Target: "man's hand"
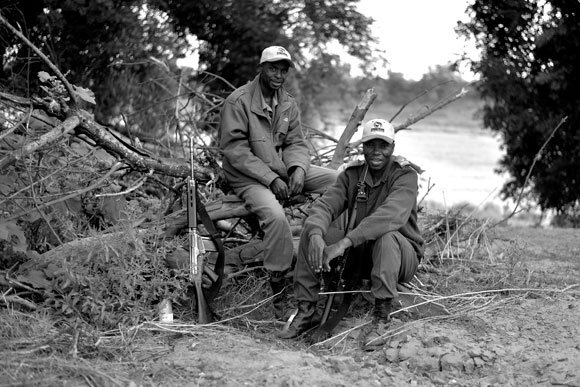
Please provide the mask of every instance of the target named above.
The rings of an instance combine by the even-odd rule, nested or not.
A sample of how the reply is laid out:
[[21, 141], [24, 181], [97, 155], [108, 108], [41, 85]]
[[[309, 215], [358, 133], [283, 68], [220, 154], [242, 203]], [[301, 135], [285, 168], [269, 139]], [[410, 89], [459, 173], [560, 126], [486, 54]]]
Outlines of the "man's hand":
[[269, 188], [273, 192], [277, 199], [281, 200], [285, 200], [288, 199], [289, 195], [288, 188], [287, 184], [280, 178], [277, 178], [272, 181]]
[[289, 184], [290, 195], [296, 195], [301, 193], [304, 187], [305, 171], [300, 167], [295, 167], [290, 177]]
[[308, 255], [307, 259], [310, 266], [315, 272], [319, 272], [322, 268], [323, 262], [323, 254], [326, 244], [321, 235], [316, 234], [311, 236], [309, 245], [308, 250]]
[[352, 241], [348, 238], [344, 237], [339, 241], [325, 248], [324, 247], [323, 257], [324, 263], [323, 261], [322, 269], [325, 271], [330, 271], [329, 263], [334, 259], [344, 254], [347, 248], [352, 247]]

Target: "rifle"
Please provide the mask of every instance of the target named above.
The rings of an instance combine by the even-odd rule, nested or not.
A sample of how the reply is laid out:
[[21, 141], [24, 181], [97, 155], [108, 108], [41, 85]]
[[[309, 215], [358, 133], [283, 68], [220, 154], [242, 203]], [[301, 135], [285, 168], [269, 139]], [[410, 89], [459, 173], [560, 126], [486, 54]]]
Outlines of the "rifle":
[[[331, 335], [332, 331], [348, 311], [352, 300], [352, 293], [349, 291], [359, 279], [361, 274], [362, 264], [361, 260], [354, 257], [359, 255], [362, 247], [356, 248], [351, 247], [346, 249], [342, 256], [337, 258], [329, 273], [322, 273], [320, 293], [329, 293], [327, 298], [320, 325], [314, 332], [312, 336], [314, 342], [320, 341]], [[367, 170], [366, 167], [364, 173], [357, 185], [357, 192], [351, 213], [349, 214], [348, 225], [344, 235], [354, 228], [355, 223], [359, 223], [366, 214], [366, 208], [367, 194], [365, 188], [364, 180]], [[333, 307], [337, 308], [331, 317], [330, 315]]]
[[202, 275], [204, 271], [204, 261], [203, 256], [205, 252], [204, 242], [198, 231], [197, 224], [197, 188], [194, 171], [193, 139], [190, 139], [190, 151], [191, 175], [187, 183], [187, 210], [189, 234], [189, 273], [190, 279], [194, 282], [196, 295], [198, 318], [198, 322], [202, 324], [213, 322], [212, 313], [205, 298], [202, 285]]

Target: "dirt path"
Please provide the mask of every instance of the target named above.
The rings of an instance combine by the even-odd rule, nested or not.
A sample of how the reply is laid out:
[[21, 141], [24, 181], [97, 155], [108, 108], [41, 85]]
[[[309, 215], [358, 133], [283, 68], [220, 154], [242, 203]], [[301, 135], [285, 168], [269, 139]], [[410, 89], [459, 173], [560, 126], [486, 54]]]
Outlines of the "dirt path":
[[[365, 352], [358, 350], [355, 333], [344, 338], [330, 348], [310, 347], [299, 341], [279, 341], [271, 334], [243, 332], [231, 329], [222, 331], [210, 330], [188, 338], [179, 337], [162, 345], [166, 354], [149, 363], [146, 368], [156, 370], [150, 377], [160, 385], [219, 386], [362, 386], [399, 385], [420, 386], [443, 385], [476, 386], [580, 386], [580, 286], [565, 292], [552, 292], [548, 289], [561, 289], [580, 283], [580, 230], [553, 230], [509, 228], [496, 230], [491, 255], [506, 260], [509, 254], [521, 258], [510, 267], [519, 275], [527, 275], [527, 288], [543, 290], [531, 291], [517, 290], [499, 293], [493, 299], [488, 296], [483, 302], [473, 299], [480, 306], [472, 311], [463, 304], [464, 312], [445, 318], [394, 319], [393, 325], [404, 330], [394, 335], [383, 351]], [[338, 332], [364, 322], [364, 316], [349, 317], [337, 328]], [[477, 281], [486, 273], [472, 274]]]

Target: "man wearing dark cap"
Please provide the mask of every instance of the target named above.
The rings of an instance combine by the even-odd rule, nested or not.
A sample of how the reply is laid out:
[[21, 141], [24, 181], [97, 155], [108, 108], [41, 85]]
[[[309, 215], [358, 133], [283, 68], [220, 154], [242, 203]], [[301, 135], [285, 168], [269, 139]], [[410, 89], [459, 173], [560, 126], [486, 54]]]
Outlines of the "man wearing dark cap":
[[270, 282], [274, 296], [274, 309], [278, 318], [282, 318], [284, 314], [284, 299], [285, 277], [292, 265], [293, 249], [291, 230], [281, 203], [294, 195], [304, 192], [322, 193], [336, 180], [337, 172], [331, 169], [310, 165], [309, 149], [303, 133], [298, 106], [294, 98], [283, 87], [290, 68], [295, 66], [288, 51], [280, 46], [271, 46], [262, 51], [259, 74], [249, 83], [237, 89], [228, 96], [221, 111], [220, 134], [220, 147], [223, 152], [223, 167], [227, 181], [237, 195], [244, 200], [250, 211], [257, 215], [264, 232], [264, 267], [270, 274]]
[[[355, 162], [339, 174], [337, 181], [314, 205], [302, 231], [294, 279], [295, 297], [298, 302], [298, 312], [289, 327], [279, 333], [282, 338], [295, 338], [317, 324], [316, 304], [320, 287], [320, 272], [330, 270], [329, 263], [351, 248], [350, 258], [359, 264], [367, 258], [370, 269], [371, 294], [374, 298], [373, 321], [366, 326], [361, 335], [361, 340], [365, 349], [374, 349], [384, 344], [383, 334], [388, 327], [393, 299], [397, 297], [397, 284], [410, 281], [414, 276], [423, 253], [423, 240], [417, 224], [417, 201], [419, 168], [401, 157], [393, 155], [395, 144], [395, 131], [390, 123], [381, 119], [373, 119], [364, 124], [362, 138], [364, 161]], [[346, 234], [339, 241], [327, 243], [329, 226], [344, 210], [348, 210], [349, 220]]]

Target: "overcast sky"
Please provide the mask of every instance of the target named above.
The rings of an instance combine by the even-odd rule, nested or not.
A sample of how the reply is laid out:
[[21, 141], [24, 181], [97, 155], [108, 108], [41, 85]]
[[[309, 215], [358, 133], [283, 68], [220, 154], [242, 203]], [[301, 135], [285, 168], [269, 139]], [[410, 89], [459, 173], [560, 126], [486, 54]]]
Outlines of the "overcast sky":
[[[360, 0], [359, 7], [360, 12], [375, 19], [372, 30], [379, 40], [379, 45], [389, 61], [391, 71], [403, 73], [405, 78], [417, 80], [432, 67], [438, 64], [445, 64], [458, 58], [465, 47], [469, 48], [469, 52], [474, 55], [475, 50], [457, 37], [454, 30], [458, 20], [464, 21], [468, 20], [465, 10], [470, 0]], [[471, 74], [463, 74], [468, 79]]]

